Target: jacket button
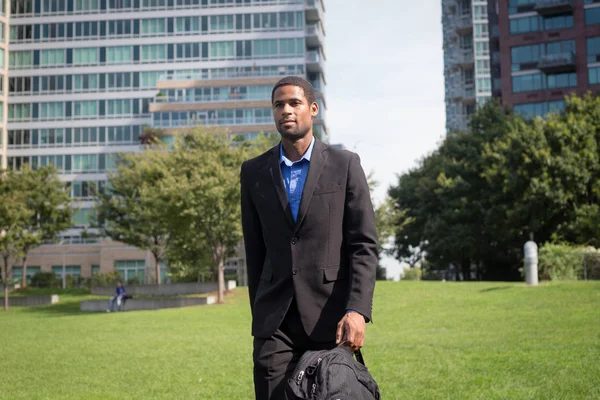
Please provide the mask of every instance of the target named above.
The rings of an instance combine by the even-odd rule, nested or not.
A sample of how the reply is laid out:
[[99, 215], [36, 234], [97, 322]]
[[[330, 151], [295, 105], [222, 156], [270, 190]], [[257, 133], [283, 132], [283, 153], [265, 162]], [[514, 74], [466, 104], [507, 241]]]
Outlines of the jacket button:
[[292, 273], [293, 271], [293, 275], [296, 275], [298, 271], [297, 269], [293, 269]]
[[292, 237], [291, 244], [294, 245], [297, 243], [298, 240], [295, 236], [293, 239]]

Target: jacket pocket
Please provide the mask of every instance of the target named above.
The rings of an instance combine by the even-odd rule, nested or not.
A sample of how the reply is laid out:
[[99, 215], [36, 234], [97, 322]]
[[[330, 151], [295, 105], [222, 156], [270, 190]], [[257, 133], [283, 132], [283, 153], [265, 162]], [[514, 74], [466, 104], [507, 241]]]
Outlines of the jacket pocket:
[[335, 184], [331, 185], [326, 185], [317, 187], [314, 192], [313, 195], [319, 195], [323, 194], [339, 192], [341, 190], [342, 186], [343, 185], [338, 184]]
[[324, 277], [324, 281], [327, 282], [331, 282], [344, 279], [347, 277], [347, 267], [332, 267], [334, 268], [329, 268], [323, 269]]

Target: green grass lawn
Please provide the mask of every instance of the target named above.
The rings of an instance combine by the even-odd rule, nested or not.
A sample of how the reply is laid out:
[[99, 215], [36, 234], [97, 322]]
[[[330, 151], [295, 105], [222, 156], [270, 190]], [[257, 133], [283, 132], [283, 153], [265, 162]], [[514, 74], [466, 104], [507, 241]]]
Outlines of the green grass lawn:
[[[491, 283], [384, 282], [377, 284], [374, 305], [374, 324], [369, 324], [364, 354], [368, 367], [380, 386], [383, 399], [600, 399], [600, 282], [581, 282], [550, 284], [531, 289], [521, 284]], [[252, 378], [250, 322], [247, 290], [239, 288], [226, 299], [226, 304], [154, 311], [88, 314], [79, 313], [79, 301], [91, 297], [74, 291], [61, 296], [61, 304], [46, 307], [14, 308], [7, 313], [0, 312], [0, 399], [252, 399]]]

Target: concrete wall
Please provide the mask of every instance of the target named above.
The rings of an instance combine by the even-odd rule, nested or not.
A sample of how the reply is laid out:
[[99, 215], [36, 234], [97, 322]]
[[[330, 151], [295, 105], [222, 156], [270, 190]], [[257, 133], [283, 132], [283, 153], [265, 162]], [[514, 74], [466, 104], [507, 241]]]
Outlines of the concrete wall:
[[[59, 302], [59, 295], [40, 295], [36, 296], [9, 297], [9, 307], [32, 306], [41, 306], [55, 304]], [[2, 297], [0, 304], [4, 307], [4, 300]]]
[[[134, 296], [138, 295], [151, 296], [170, 296], [192, 294], [200, 294], [213, 292], [218, 290], [218, 286], [217, 283], [208, 282], [210, 283], [187, 283], [165, 284], [158, 285], [154, 284], [142, 285], [124, 285], [128, 295]], [[91, 291], [92, 295], [103, 295], [110, 296], [115, 294], [115, 286], [103, 286], [101, 287], [93, 287]], [[236, 288], [236, 281], [226, 281], [226, 290], [232, 290]]]
[[[166, 298], [138, 299], [130, 299], [126, 301], [122, 311], [145, 310], [154, 310], [168, 308], [176, 308], [209, 304], [215, 304], [215, 296], [208, 296], [203, 298]], [[109, 300], [88, 300], [80, 302], [80, 310], [86, 312], [105, 312], [108, 308], [109, 304]], [[116, 305], [114, 305], [114, 309], [116, 310]]]

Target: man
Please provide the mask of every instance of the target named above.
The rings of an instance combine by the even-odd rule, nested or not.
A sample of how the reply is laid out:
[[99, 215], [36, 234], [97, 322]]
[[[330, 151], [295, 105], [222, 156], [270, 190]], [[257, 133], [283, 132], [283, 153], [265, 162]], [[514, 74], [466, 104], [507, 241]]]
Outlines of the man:
[[113, 311], [113, 305], [115, 300], [116, 300], [117, 306], [117, 311], [120, 311], [122, 302], [126, 295], [126, 292], [124, 286], [123, 286], [121, 281], [117, 281], [116, 291], [116, 295], [110, 298], [109, 305], [109, 309], [107, 309], [107, 313]]
[[343, 342], [355, 350], [363, 345], [366, 322], [370, 321], [377, 263], [377, 238], [374, 214], [366, 179], [357, 154], [329, 147], [314, 137], [312, 124], [319, 111], [312, 86], [306, 80], [296, 77], [285, 77], [276, 84], [272, 93], [272, 103], [275, 122], [281, 137], [281, 143], [267, 152], [244, 163], [240, 172], [242, 221], [246, 253], [252, 322], [255, 395], [257, 399], [283, 399], [287, 379], [303, 353], [308, 350], [330, 349]]

